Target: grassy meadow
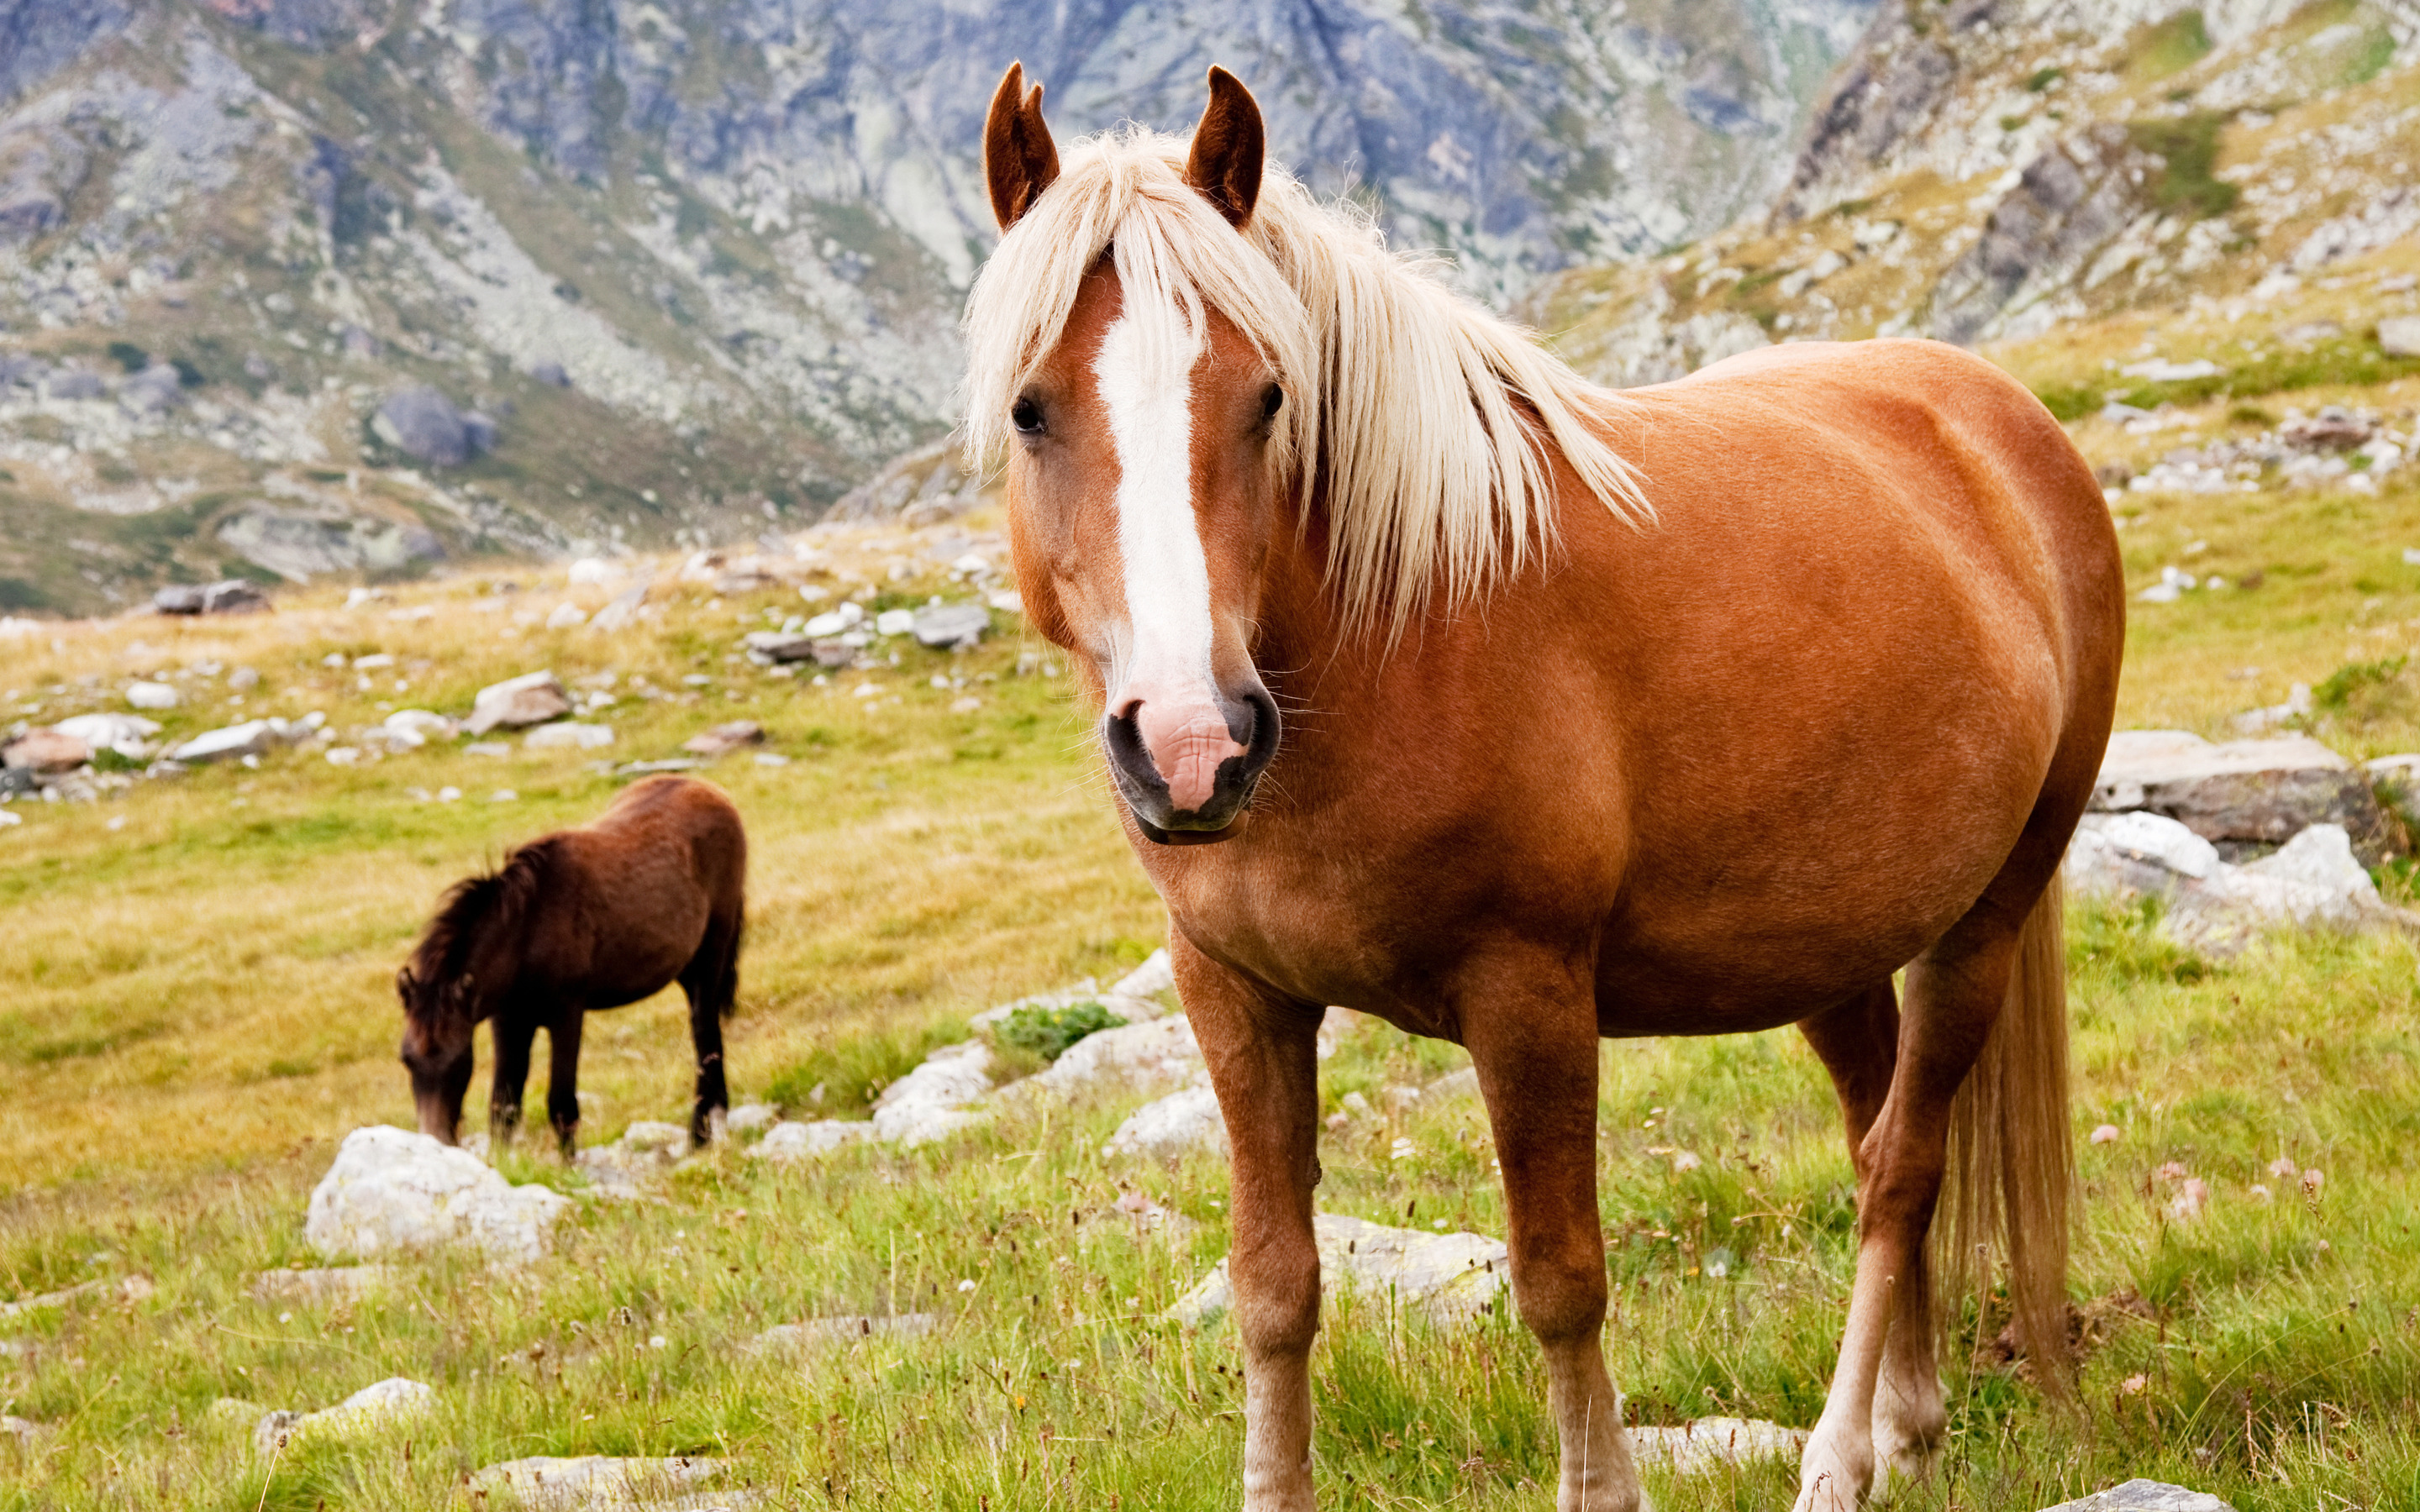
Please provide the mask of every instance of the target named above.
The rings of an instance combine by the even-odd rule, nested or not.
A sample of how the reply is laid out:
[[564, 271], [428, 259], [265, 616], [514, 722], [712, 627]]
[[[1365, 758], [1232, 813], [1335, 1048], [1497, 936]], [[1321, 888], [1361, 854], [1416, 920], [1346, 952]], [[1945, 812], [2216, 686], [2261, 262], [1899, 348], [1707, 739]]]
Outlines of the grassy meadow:
[[[0, 1439], [0, 1509], [463, 1507], [468, 1472], [530, 1454], [712, 1455], [774, 1506], [1228, 1507], [1240, 1499], [1241, 1382], [1232, 1330], [1187, 1331], [1159, 1315], [1225, 1252], [1224, 1168], [1125, 1164], [1097, 1153], [1127, 1103], [1018, 1112], [923, 1150], [847, 1148], [820, 1164], [770, 1167], [721, 1146], [678, 1168], [655, 1203], [582, 1202], [547, 1261], [515, 1273], [438, 1257], [341, 1304], [251, 1300], [256, 1272], [319, 1263], [302, 1240], [304, 1199], [348, 1129], [410, 1118], [391, 975], [442, 887], [526, 837], [590, 815], [618, 786], [596, 763], [667, 757], [710, 724], [758, 719], [785, 766], [731, 756], [712, 768], [752, 824], [752, 922], [729, 1056], [735, 1092], [845, 1115], [981, 1007], [1133, 965], [1166, 927], [1117, 832], [1063, 678], [1012, 631], [964, 656], [905, 649], [899, 667], [811, 684], [734, 659], [738, 636], [802, 609], [793, 589], [721, 600], [701, 583], [662, 589], [663, 616], [613, 635], [538, 623], [558, 601], [605, 595], [500, 564], [344, 610], [341, 589], [302, 593], [271, 617], [215, 624], [133, 617], [0, 640], [0, 717], [42, 721], [121, 702], [130, 676], [184, 671], [170, 733], [317, 708], [349, 731], [403, 706], [463, 713], [476, 687], [539, 666], [613, 693], [612, 750], [472, 756], [452, 744], [341, 767], [301, 750], [107, 792], [98, 803], [13, 803], [0, 859], [0, 1302], [102, 1280], [63, 1306], [0, 1318], [0, 1410], [34, 1426]], [[2420, 1144], [2420, 1026], [2412, 939], [2278, 936], [2232, 962], [2203, 961], [2164, 941], [2151, 911], [2079, 906], [2069, 919], [2081, 1175], [2072, 1295], [2088, 1319], [2077, 1400], [2060, 1404], [1973, 1349], [1999, 1327], [1988, 1299], [1946, 1361], [1953, 1425], [1941, 1475], [1894, 1495], [1894, 1507], [2031, 1509], [2139, 1473], [2218, 1492], [2242, 1510], [2420, 1507], [2420, 1237], [2410, 1156]], [[1788, 1033], [1606, 1045], [1602, 1057], [1601, 1197], [1616, 1300], [1608, 1353], [1633, 1421], [1666, 1424], [1717, 1413], [1812, 1424], [1850, 1285], [1854, 1196], [1830, 1090], [1811, 1055]], [[2120, 725], [2181, 726], [2215, 736], [2299, 681], [2321, 690], [2306, 726], [2353, 756], [2420, 748], [2420, 486], [2405, 471], [2370, 496], [2340, 487], [2122, 499], [2130, 583], [2178, 564], [2239, 584], [2135, 609]], [[1537, 1351], [1509, 1314], [1454, 1332], [1362, 1298], [1330, 1310], [1315, 1362], [1318, 1472], [1328, 1505], [1539, 1507], [1550, 1498], [1554, 1454]], [[1462, 1053], [1353, 1017], [1322, 1072], [1328, 1107], [1367, 1101], [1325, 1137], [1325, 1208], [1385, 1223], [1503, 1232], [1483, 1117], [1473, 1101], [1388, 1099], [1456, 1067]], [[685, 1113], [691, 1062], [677, 993], [590, 1021], [583, 1138]], [[437, 1389], [436, 1415], [387, 1437], [263, 1456], [209, 1413], [218, 1397], [310, 1410], [396, 1374]], [[939, 1331], [777, 1359], [739, 1349], [761, 1329], [827, 1314], [938, 1311]], [[1649, 1482], [1667, 1512], [1786, 1506], [1793, 1473], [1771, 1465]], [[2186, 405], [2165, 437], [2076, 425], [2096, 461], [2258, 428], [2239, 394]], [[905, 541], [865, 548], [887, 605], [959, 592]], [[2297, 390], [2270, 407], [2353, 401], [2408, 415], [2419, 393], [2377, 383]], [[584, 1187], [533, 1142], [503, 1159], [514, 1179]]]

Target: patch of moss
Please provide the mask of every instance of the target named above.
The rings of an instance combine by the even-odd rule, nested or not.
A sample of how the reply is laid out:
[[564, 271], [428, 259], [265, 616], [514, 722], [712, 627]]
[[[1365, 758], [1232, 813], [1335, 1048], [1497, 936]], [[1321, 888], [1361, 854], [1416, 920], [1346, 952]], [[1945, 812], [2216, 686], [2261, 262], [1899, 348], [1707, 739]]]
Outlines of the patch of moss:
[[2140, 81], [2157, 81], [2181, 71], [2210, 54], [2213, 48], [2202, 11], [2193, 8], [2145, 28], [2136, 38], [2130, 62], [2130, 71]]
[[2196, 112], [2179, 118], [2133, 122], [2128, 128], [2135, 147], [2163, 160], [2164, 167], [2145, 187], [2150, 202], [2161, 210], [2204, 219], [2225, 215], [2234, 208], [2242, 193], [2237, 186], [2214, 177], [2219, 134], [2226, 119], [2214, 112]]

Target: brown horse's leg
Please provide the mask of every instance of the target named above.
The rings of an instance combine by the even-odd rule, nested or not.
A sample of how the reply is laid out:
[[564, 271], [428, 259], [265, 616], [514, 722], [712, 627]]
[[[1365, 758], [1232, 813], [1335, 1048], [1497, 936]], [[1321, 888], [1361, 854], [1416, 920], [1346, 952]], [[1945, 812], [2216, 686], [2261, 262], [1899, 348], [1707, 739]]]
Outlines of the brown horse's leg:
[[[1871, 1438], [1880, 1471], [1914, 1478], [1927, 1474], [1947, 1422], [1935, 1357], [1929, 1275], [1923, 1248], [1918, 1246], [1893, 1292], [1881, 1374], [1872, 1409]], [[1900, 1019], [1895, 990], [1887, 981], [1798, 1026], [1833, 1077], [1859, 1180], [1861, 1210], [1870, 1202], [1863, 1194], [1872, 1173], [1865, 1156], [1865, 1143], [1887, 1097], [1897, 1057]]]
[[690, 1134], [692, 1144], [702, 1146], [721, 1136], [729, 1100], [723, 1057], [721, 1020], [729, 1011], [736, 994], [738, 931], [735, 924], [717, 919], [710, 923], [705, 940], [680, 978], [689, 1003], [690, 1025], [697, 1066], [695, 1099]]
[[520, 1121], [533, 1045], [537, 1026], [535, 1020], [512, 1011], [497, 1012], [490, 1024], [496, 1061], [491, 1078], [489, 1126], [491, 1141], [500, 1147], [511, 1144]]
[[1805, 1455], [1795, 1512], [1851, 1512], [1872, 1489], [1876, 1469], [1875, 1408], [1887, 1335], [1904, 1331], [1912, 1342], [1931, 1325], [1923, 1247], [1945, 1175], [1950, 1106], [2004, 1004], [2024, 912], [2010, 918], [1986, 903], [1970, 914], [1907, 968], [1907, 998], [1889, 1089], [1858, 1148], [1860, 1244], [1851, 1304], [1832, 1385]]
[[549, 1026], [551, 1048], [549, 1116], [561, 1152], [567, 1161], [575, 1152], [580, 1112], [577, 1097], [577, 1069], [585, 1011], [575, 1007], [566, 1007]]
[[1317, 1093], [1315, 1035], [1324, 1010], [1274, 997], [1194, 949], [1180, 933], [1171, 936], [1171, 957], [1180, 995], [1207, 1063], [1230, 1136], [1233, 1242], [1229, 1261], [1235, 1317], [1246, 1357], [1245, 1507], [1250, 1512], [1303, 1512], [1311, 1507], [1310, 1352], [1318, 1327], [1320, 1267], [1312, 1230], [1312, 1190], [1319, 1178], [1316, 1145]]
[[1461, 1023], [1489, 1114], [1507, 1200], [1512, 1285], [1520, 1319], [1537, 1335], [1548, 1368], [1550, 1399], [1561, 1441], [1558, 1512], [1637, 1512], [1645, 1505], [1601, 1346], [1608, 1289], [1596, 1186], [1596, 1129], [1599, 1041], [1593, 1001], [1586, 988], [1559, 979], [1543, 987], [1509, 983], [1462, 995]]

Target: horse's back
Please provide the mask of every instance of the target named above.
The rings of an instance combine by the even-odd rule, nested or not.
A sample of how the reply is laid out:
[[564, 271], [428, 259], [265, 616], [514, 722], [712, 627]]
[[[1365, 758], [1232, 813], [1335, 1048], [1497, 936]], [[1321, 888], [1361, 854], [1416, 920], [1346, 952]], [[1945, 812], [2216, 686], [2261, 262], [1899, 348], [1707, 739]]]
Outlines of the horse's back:
[[745, 880], [747, 847], [744, 824], [735, 803], [716, 785], [679, 774], [656, 774], [631, 784], [597, 820], [584, 827], [619, 844], [658, 846], [686, 854], [700, 887], [719, 898], [736, 902]]

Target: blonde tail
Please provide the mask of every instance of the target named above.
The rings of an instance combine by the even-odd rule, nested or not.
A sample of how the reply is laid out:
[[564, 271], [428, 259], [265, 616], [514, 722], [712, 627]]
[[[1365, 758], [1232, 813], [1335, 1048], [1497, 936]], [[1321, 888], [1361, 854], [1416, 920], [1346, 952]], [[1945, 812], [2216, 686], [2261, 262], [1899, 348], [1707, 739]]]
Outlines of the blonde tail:
[[2070, 1201], [2073, 1173], [2069, 1102], [2069, 1064], [2061, 877], [2055, 873], [2023, 926], [2005, 1007], [1951, 1107], [1946, 1183], [1933, 1227], [1939, 1300], [1945, 1315], [1954, 1312], [1954, 1302], [1987, 1278], [1984, 1256], [2004, 1253], [2016, 1341], [2040, 1387], [2057, 1396], [2068, 1391], [2067, 1281]]

